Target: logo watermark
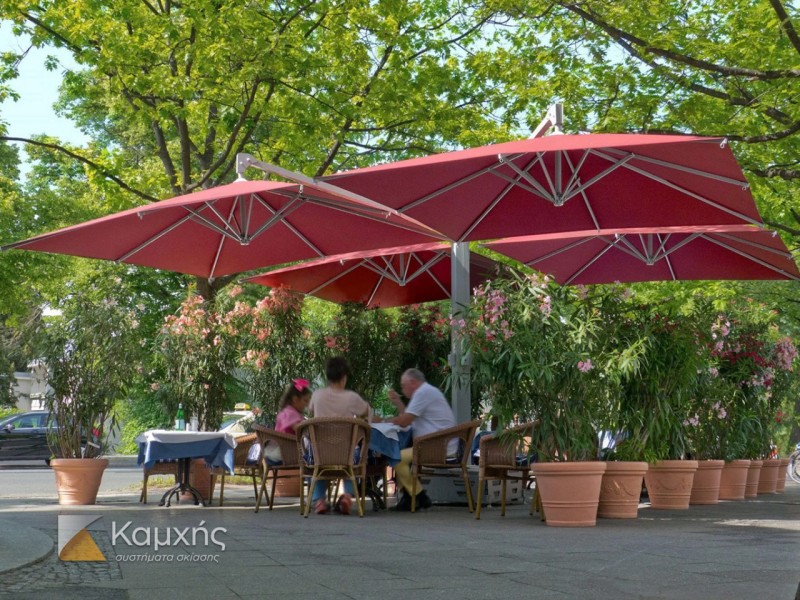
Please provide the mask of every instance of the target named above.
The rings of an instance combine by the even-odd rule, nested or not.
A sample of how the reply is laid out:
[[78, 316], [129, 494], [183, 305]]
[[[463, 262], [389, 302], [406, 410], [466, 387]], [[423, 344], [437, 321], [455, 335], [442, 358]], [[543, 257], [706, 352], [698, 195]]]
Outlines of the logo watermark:
[[107, 561], [105, 556], [89, 533], [87, 527], [98, 520], [102, 519], [102, 515], [92, 515], [88, 514], [70, 515], [58, 514], [58, 556], [61, 561]]
[[[139, 554], [118, 554], [116, 560], [122, 562], [219, 562], [219, 553], [225, 551], [226, 544], [217, 537], [228, 532], [225, 527], [217, 527], [209, 530], [203, 520], [195, 527], [133, 527], [132, 521], [128, 521], [121, 526], [112, 520], [112, 546], [116, 547], [120, 541], [128, 546], [151, 550], [155, 553]], [[218, 550], [219, 552], [166, 553], [160, 552], [165, 548], [176, 548], [178, 547], [196, 549]]]
[[[121, 523], [111, 520], [111, 545], [117, 551], [114, 560], [118, 562], [219, 562], [220, 553], [225, 551], [226, 544], [221, 538], [228, 532], [224, 527], [208, 528], [204, 520], [194, 527], [177, 527], [135, 526], [131, 520]], [[108, 560], [86, 528], [104, 517], [90, 514], [65, 515], [59, 514], [58, 521], [58, 556], [61, 561], [104, 561]]]

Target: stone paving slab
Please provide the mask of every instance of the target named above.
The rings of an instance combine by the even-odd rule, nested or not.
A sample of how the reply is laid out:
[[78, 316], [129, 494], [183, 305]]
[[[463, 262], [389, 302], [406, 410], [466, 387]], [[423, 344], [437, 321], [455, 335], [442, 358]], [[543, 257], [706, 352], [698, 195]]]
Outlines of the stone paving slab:
[[[39, 598], [181, 599], [278, 597], [288, 600], [313, 597], [317, 600], [438, 598], [471, 600], [500, 598], [575, 599], [741, 600], [748, 599], [792, 600], [797, 595], [800, 571], [800, 485], [788, 483], [786, 493], [680, 511], [656, 511], [643, 504], [637, 520], [598, 520], [597, 528], [553, 528], [528, 515], [527, 505], [509, 507], [506, 518], [495, 508], [485, 509], [479, 522], [463, 507], [436, 507], [414, 515], [368, 511], [365, 517], [334, 515], [300, 517], [290, 500], [274, 510], [254, 513], [249, 486], [226, 486], [226, 507], [213, 507], [139, 505], [131, 495], [101, 497], [96, 507], [69, 507], [68, 512], [102, 515], [90, 534], [109, 561], [102, 563], [63, 563], [53, 553], [59, 513], [66, 511], [51, 500], [0, 500], [0, 519], [49, 539], [50, 554], [41, 562], [5, 572], [0, 580], [0, 600]], [[168, 531], [188, 534], [196, 529], [201, 542], [153, 548], [152, 540]], [[202, 543], [202, 530], [214, 531], [217, 543]], [[128, 543], [115, 533], [127, 526]]]

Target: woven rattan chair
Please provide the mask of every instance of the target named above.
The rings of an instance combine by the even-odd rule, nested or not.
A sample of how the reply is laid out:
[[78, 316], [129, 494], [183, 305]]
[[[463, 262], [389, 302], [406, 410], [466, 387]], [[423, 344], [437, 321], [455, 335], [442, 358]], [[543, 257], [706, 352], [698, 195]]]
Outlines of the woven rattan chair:
[[[300, 454], [296, 435], [278, 432], [259, 424], [255, 424], [251, 427], [257, 435], [259, 442], [262, 446], [262, 458], [264, 462], [264, 469], [261, 484], [254, 512], [258, 512], [263, 497], [266, 496], [269, 510], [273, 509], [277, 478], [284, 478], [299, 477], [298, 473], [300, 468]], [[280, 448], [281, 460], [280, 464], [272, 464], [266, 458], [266, 448], [268, 444], [272, 444]], [[271, 478], [271, 490], [267, 491], [267, 480]], [[300, 487], [302, 491], [303, 482], [301, 477]]]
[[[464, 481], [469, 511], [473, 513], [473, 497], [467, 468], [472, 440], [481, 421], [475, 420], [419, 437], [413, 440], [413, 450], [411, 468], [412, 481], [411, 500], [411, 512], [415, 512], [416, 508], [417, 482], [419, 476], [440, 477], [461, 477]], [[448, 443], [454, 439], [459, 440], [459, 453], [457, 457], [448, 457]]]
[[[234, 451], [234, 468], [233, 475], [251, 477], [254, 490], [254, 500], [258, 499], [258, 484], [263, 478], [264, 470], [258, 437], [256, 433], [251, 433], [236, 438], [236, 447]], [[220, 488], [219, 505], [223, 507], [225, 480], [229, 475], [224, 468], [214, 469], [214, 474], [220, 477]]]
[[507, 481], [521, 481], [525, 486], [530, 480], [531, 475], [530, 458], [530, 437], [537, 423], [533, 422], [505, 429], [501, 432], [485, 435], [479, 439], [479, 466], [477, 500], [475, 513], [476, 519], [480, 519], [483, 489], [486, 480], [498, 480], [502, 481], [501, 498], [501, 516], [505, 516]]
[[140, 495], [140, 503], [147, 503], [147, 498], [148, 480], [150, 476], [157, 475], [172, 475], [176, 483], [178, 479], [178, 470], [179, 464], [177, 460], [168, 460], [164, 461], [157, 461], [149, 468], [143, 467], [143, 480], [142, 489]]
[[[311, 477], [310, 487], [312, 491], [318, 480], [350, 480], [356, 493], [359, 516], [363, 518], [365, 510], [365, 491], [367, 471], [367, 458], [371, 429], [369, 423], [362, 419], [352, 418], [319, 417], [306, 420], [297, 426], [297, 440], [300, 448], [308, 448], [310, 452], [304, 452], [301, 461], [301, 475]], [[310, 497], [307, 502], [301, 489], [301, 510], [306, 518], [311, 508]]]

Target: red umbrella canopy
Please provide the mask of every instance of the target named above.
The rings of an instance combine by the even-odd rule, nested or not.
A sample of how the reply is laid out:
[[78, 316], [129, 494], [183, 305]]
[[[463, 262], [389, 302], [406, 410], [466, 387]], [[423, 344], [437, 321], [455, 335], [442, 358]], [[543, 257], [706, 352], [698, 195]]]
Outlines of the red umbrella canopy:
[[758, 223], [762, 222], [741, 170], [724, 140], [687, 136], [604, 134], [555, 135], [446, 153], [341, 173], [324, 179], [340, 187], [371, 197], [437, 229], [455, 241], [492, 239], [542, 233], [604, 229]]
[[[450, 298], [451, 285], [451, 252], [449, 244], [434, 243], [384, 249], [380, 251], [351, 253], [307, 262], [246, 279], [250, 281], [272, 287], [285, 286], [303, 293], [339, 303], [350, 301], [363, 303], [371, 307], [392, 307]], [[472, 253], [470, 257], [470, 271], [471, 287], [476, 286], [492, 275], [499, 265], [491, 259]]]
[[553, 277], [561, 284], [586, 284], [672, 280], [800, 280], [800, 272], [782, 240], [772, 232], [748, 226], [721, 226], [710, 228], [676, 228], [669, 230], [637, 229], [606, 231], [593, 231], [520, 237], [495, 241], [483, 245]]
[[333, 192], [304, 185], [242, 180], [229, 184], [135, 208], [11, 244], [3, 249], [18, 248], [125, 262], [211, 278], [304, 259], [401, 244], [409, 244], [441, 240], [443, 236], [410, 218], [377, 203], [340, 196]]

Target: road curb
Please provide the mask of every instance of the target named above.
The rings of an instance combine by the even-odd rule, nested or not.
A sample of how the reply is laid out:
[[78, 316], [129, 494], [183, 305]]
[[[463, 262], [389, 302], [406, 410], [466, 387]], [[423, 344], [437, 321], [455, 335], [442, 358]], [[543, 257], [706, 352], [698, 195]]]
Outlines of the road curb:
[[0, 574], [5, 572], [22, 568], [41, 561], [49, 556], [54, 550], [54, 540], [49, 536], [34, 528], [17, 524], [13, 521], [0, 518], [0, 529], [3, 533], [3, 543], [0, 547]]

